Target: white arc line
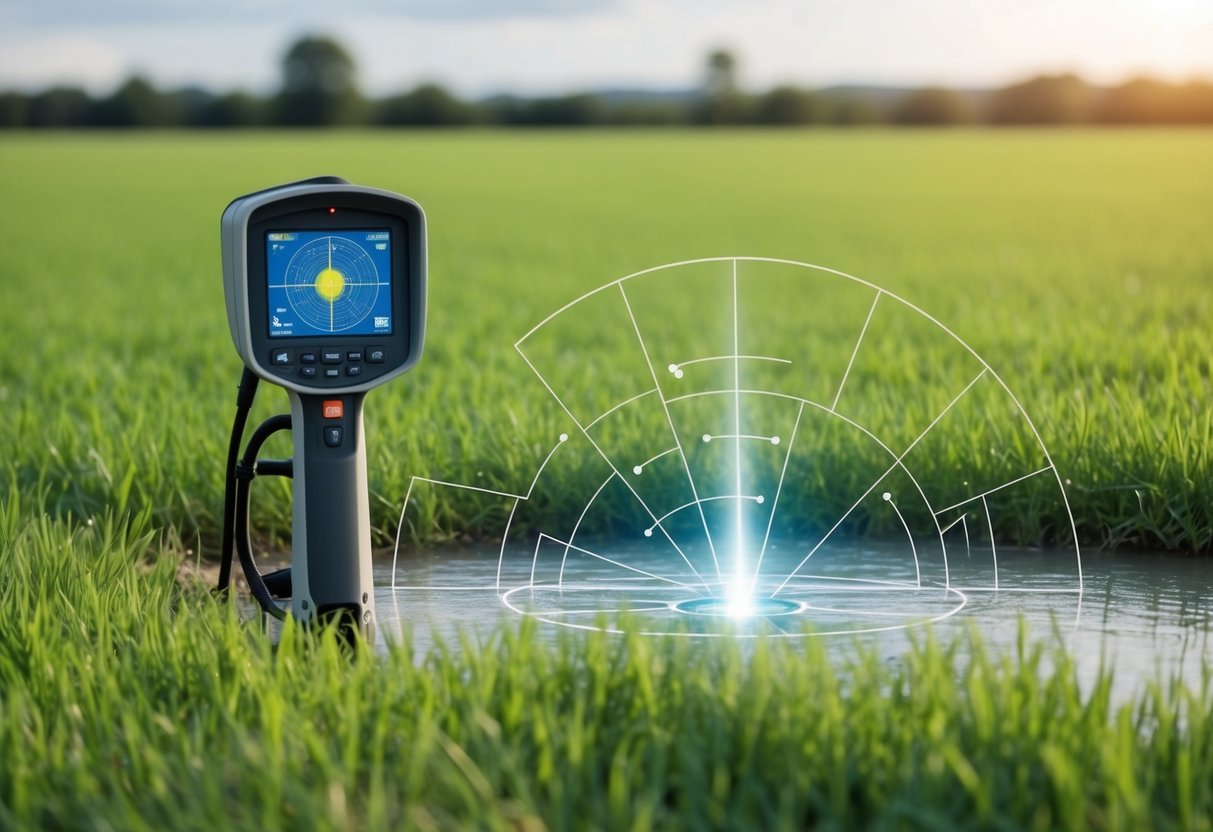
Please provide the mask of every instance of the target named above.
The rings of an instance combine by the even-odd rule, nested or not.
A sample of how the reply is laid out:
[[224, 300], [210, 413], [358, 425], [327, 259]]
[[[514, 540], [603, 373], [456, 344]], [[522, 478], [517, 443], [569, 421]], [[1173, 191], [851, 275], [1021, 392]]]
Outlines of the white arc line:
[[695, 364], [725, 360], [732, 361], [736, 358], [742, 360], [747, 360], [764, 361], [791, 365], [791, 360], [769, 356], [751, 355], [722, 355], [720, 356], [714, 356], [698, 358], [670, 364], [667, 369], [673, 374], [678, 370]]
[[[755, 440], [777, 445], [781, 442], [778, 435], [771, 436], [734, 433], [732, 434], [704, 434], [702, 438], [705, 443], [709, 443], [715, 440], [723, 439], [746, 440]], [[740, 391], [736, 392], [740, 395]]]
[[609, 416], [616, 411], [646, 396], [659, 391], [656, 387], [636, 395], [613, 406], [596, 417], [586, 425], [587, 429], [591, 428], [599, 422]]
[[627, 607], [595, 609], [553, 610], [545, 610], [527, 613], [529, 615], [548, 615], [552, 616], [573, 615], [606, 614], [625, 612], [653, 612], [667, 610], [669, 605], [661, 605], [659, 606]]
[[916, 546], [914, 542], [913, 537], [907, 522], [894, 501], [890, 492], [884, 492], [883, 498], [892, 507], [903, 527], [911, 547], [915, 567], [916, 579], [916, 587], [921, 589], [921, 575]]
[[[603, 481], [583, 508], [576, 522], [570, 535], [570, 544], [566, 546], [564, 554], [562, 558], [558, 581], [558, 586], [563, 586], [565, 567], [572, 540], [575, 540], [581, 524], [600, 494], [616, 475], [612, 473]], [[536, 560], [538, 556], [539, 543], [537, 542], [535, 553]], [[532, 585], [534, 582], [534, 567], [532, 573]]]
[[[752, 501], [760, 505], [764, 503], [765, 499], [764, 495], [719, 495], [701, 498], [699, 500], [686, 503], [668, 512], [660, 518], [657, 519], [657, 524], [669, 517], [686, 509], [697, 503], [701, 504], [713, 501], [727, 500]], [[655, 526], [645, 529], [645, 537], [651, 536], [652, 529], [657, 527]]]
[[558, 438], [558, 443], [554, 445], [540, 465], [535, 474], [525, 496], [522, 498], [529, 500], [539, 479], [547, 465], [556, 452], [569, 438], [567, 433], [561, 433]]
[[678, 450], [678, 447], [673, 447], [657, 454], [644, 462], [633, 467], [633, 473], [636, 475], [640, 475], [646, 467], [658, 459]]

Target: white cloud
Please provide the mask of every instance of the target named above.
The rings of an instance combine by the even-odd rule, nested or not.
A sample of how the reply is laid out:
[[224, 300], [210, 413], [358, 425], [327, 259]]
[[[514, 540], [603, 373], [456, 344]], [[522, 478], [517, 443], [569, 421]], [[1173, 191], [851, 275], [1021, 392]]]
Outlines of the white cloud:
[[122, 50], [100, 39], [82, 35], [53, 35], [31, 39], [6, 40], [0, 44], [0, 81], [3, 85], [29, 88], [65, 84], [85, 86], [94, 93], [106, 91], [117, 83], [128, 70], [128, 59]]

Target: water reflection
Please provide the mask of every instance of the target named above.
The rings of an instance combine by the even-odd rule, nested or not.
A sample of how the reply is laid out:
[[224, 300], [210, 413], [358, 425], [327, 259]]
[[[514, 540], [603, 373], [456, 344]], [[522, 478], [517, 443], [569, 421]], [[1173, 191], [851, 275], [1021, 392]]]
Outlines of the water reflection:
[[544, 620], [537, 632], [554, 640], [562, 625], [612, 629], [618, 609], [630, 609], [629, 625], [656, 632], [680, 629], [698, 635], [795, 637], [806, 624], [819, 632], [851, 633], [833, 638], [832, 649], [850, 649], [856, 639], [894, 658], [901, 654], [926, 622], [945, 639], [973, 626], [993, 649], [1015, 649], [1019, 617], [1023, 616], [1034, 639], [1062, 640], [1076, 661], [1080, 678], [1090, 680], [1104, 661], [1115, 668], [1117, 693], [1123, 696], [1150, 679], [1177, 674], [1191, 684], [1199, 681], [1203, 666], [1213, 658], [1209, 634], [1213, 626], [1213, 568], [1204, 560], [1147, 553], [1087, 554], [1084, 558], [1084, 592], [1076, 593], [1071, 581], [1049, 569], [1058, 560], [1044, 553], [1021, 551], [1014, 553], [1024, 568], [1014, 589], [965, 588], [959, 592], [929, 585], [915, 591], [911, 576], [885, 572], [887, 586], [861, 586], [890, 552], [867, 545], [848, 553], [853, 575], [810, 576], [781, 595], [800, 610], [798, 616], [788, 616], [785, 604], [778, 616], [757, 616], [741, 620], [684, 613], [704, 605], [688, 602], [703, 589], [665, 586], [639, 575], [621, 580], [616, 572], [597, 576], [583, 572], [566, 587], [529, 587], [525, 575], [500, 574], [496, 549], [468, 547], [402, 558], [393, 577], [389, 558], [376, 566], [379, 644], [407, 635], [419, 657], [440, 641], [453, 646], [463, 633], [475, 644], [498, 627], [516, 623], [522, 614]]

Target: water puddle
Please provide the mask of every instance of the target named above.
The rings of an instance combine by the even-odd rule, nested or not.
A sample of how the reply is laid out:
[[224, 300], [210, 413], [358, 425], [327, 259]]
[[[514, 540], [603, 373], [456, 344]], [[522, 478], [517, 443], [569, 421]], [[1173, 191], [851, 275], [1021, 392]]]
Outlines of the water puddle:
[[[377, 644], [408, 637], [420, 657], [438, 643], [457, 646], [461, 633], [474, 645], [503, 625], [515, 625], [524, 615], [539, 619], [539, 637], [555, 639], [562, 630], [624, 629], [702, 638], [706, 650], [715, 639], [828, 638], [831, 649], [850, 650], [857, 640], [894, 659], [928, 626], [944, 640], [973, 628], [992, 649], [1015, 650], [1021, 616], [1033, 639], [1064, 642], [1084, 680], [1093, 678], [1102, 661], [1115, 668], [1118, 695], [1127, 694], [1153, 678], [1177, 675], [1194, 684], [1213, 657], [1213, 567], [1203, 560], [1148, 553], [1086, 554], [1080, 582], [1058, 554], [1024, 550], [1004, 551], [1003, 563], [1016, 565], [1013, 574], [1004, 568], [999, 585], [964, 585], [964, 563], [954, 563], [947, 586], [934, 575], [925, 581], [898, 545], [838, 545], [818, 553], [819, 562], [785, 585], [758, 581], [749, 604], [732, 596], [724, 583], [673, 580], [632, 557], [625, 559], [635, 572], [623, 572], [605, 560], [598, 569], [581, 563], [573, 580], [535, 574], [519, 565], [499, 562], [497, 547], [465, 547], [401, 556], [393, 574], [391, 557], [376, 561]], [[772, 574], [784, 574], [777, 561], [800, 553], [795, 544], [772, 548]]]

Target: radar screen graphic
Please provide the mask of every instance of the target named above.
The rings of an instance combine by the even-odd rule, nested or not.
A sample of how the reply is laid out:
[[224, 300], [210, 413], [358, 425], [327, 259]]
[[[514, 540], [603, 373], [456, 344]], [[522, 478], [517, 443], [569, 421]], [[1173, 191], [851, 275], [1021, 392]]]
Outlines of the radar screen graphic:
[[271, 337], [309, 336], [335, 334], [358, 335], [383, 335], [391, 333], [390, 234], [387, 230], [351, 230], [338, 233], [299, 231], [271, 232], [267, 234], [267, 254], [269, 333]]

